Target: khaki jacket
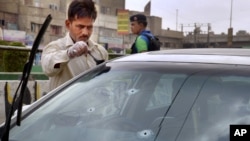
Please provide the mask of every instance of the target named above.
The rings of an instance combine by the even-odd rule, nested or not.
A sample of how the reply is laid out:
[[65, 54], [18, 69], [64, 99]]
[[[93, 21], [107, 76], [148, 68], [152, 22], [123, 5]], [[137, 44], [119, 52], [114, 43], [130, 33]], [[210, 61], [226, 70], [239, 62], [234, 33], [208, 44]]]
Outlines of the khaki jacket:
[[[45, 74], [49, 77], [50, 81], [50, 90], [51, 90], [57, 87], [70, 79], [87, 70], [96, 66], [96, 64], [93, 58], [88, 54], [89, 55], [84, 55], [70, 59], [67, 54], [67, 49], [73, 45], [74, 44], [68, 33], [64, 38], [59, 39], [55, 41], [53, 41], [43, 48], [43, 50], [41, 58], [41, 62], [42, 68]], [[97, 59], [101, 59], [108, 60], [108, 53], [105, 48], [90, 40], [88, 42], [88, 49], [93, 56]], [[55, 68], [54, 66], [59, 63], [60, 63], [60, 68]]]

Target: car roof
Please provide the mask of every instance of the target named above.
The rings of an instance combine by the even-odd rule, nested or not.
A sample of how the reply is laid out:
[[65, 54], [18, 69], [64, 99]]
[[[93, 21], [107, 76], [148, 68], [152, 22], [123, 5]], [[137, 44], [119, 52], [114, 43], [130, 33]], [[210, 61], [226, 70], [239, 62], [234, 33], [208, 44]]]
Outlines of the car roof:
[[149, 62], [154, 61], [165, 62], [169, 62], [198, 63], [203, 63], [224, 64], [233, 64], [246, 65], [250, 65], [250, 49], [234, 48], [192, 48], [188, 49], [170, 49], [157, 51], [140, 53], [126, 56], [113, 61], [115, 62], [128, 61]]

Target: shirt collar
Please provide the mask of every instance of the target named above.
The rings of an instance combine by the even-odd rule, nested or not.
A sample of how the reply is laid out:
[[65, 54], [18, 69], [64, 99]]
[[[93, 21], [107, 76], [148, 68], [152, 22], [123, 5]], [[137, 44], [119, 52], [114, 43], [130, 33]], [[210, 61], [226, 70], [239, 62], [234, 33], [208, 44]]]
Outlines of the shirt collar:
[[65, 39], [66, 37], [66, 44], [67, 48], [68, 46], [72, 46], [74, 43], [72, 39], [69, 34], [70, 33], [67, 33]]

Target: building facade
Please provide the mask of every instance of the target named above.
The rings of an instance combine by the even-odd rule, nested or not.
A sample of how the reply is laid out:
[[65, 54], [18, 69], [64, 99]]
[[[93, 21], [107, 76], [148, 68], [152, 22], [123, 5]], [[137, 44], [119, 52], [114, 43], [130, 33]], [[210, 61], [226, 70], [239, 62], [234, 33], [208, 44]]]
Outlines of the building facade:
[[[46, 32], [41, 43], [43, 45], [45, 45], [51, 41], [55, 40], [64, 36], [67, 31], [64, 25], [65, 20], [67, 11], [67, 7], [72, 0], [0, 0], [0, 27], [4, 30], [11, 30], [22, 31], [26, 32], [25, 43], [27, 45], [32, 45], [33, 42], [38, 32], [46, 17], [50, 14], [53, 18], [51, 22], [49, 27]], [[104, 46], [108, 48], [121, 48], [119, 49], [129, 48], [134, 41], [136, 36], [131, 34], [131, 33], [123, 35], [118, 34], [117, 29], [117, 13], [118, 9], [125, 9], [125, 0], [93, 0], [95, 1], [98, 13], [98, 16], [94, 26], [94, 30], [91, 38]], [[183, 33], [178, 31], [166, 30], [162, 29], [162, 20], [160, 17], [152, 16], [150, 14], [150, 9], [151, 5], [150, 2], [146, 5], [143, 13], [147, 16], [148, 20], [148, 29], [154, 34], [159, 37], [162, 44], [162, 48], [182, 48]], [[129, 11], [129, 16], [136, 13], [141, 13], [137, 11]]]

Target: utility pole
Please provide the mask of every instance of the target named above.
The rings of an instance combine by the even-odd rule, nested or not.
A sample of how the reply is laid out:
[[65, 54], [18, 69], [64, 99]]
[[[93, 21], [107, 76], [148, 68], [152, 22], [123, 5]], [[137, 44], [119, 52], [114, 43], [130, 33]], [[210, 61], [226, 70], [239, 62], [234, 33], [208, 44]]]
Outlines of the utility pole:
[[195, 43], [197, 43], [197, 39], [196, 39], [198, 31], [197, 28], [198, 30], [196, 23], [194, 25], [195, 29], [194, 27], [194, 47], [197, 48], [197, 44]]
[[178, 31], [178, 9], [176, 9], [176, 31]]
[[208, 23], [207, 36], [207, 47], [210, 47], [210, 32], [211, 28], [210, 23]]
[[227, 42], [228, 47], [231, 47], [232, 45], [233, 38], [233, 34], [232, 21], [232, 12], [233, 4], [233, 0], [231, 0], [231, 4], [230, 15], [230, 27], [228, 29], [228, 44]]

